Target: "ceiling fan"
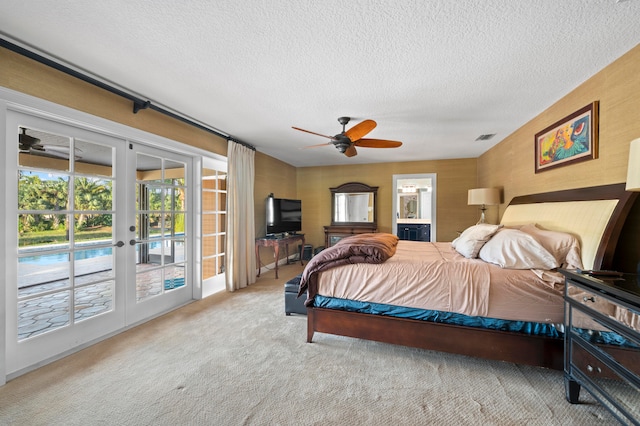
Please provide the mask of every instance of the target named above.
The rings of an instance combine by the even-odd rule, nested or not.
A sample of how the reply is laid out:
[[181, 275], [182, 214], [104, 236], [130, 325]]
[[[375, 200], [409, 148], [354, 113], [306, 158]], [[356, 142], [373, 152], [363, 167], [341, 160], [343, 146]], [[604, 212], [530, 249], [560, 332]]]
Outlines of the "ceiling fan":
[[[25, 153], [47, 157], [66, 159], [69, 159], [70, 147], [59, 145], [45, 145], [41, 143], [41, 139], [37, 138], [37, 137], [26, 134], [27, 129], [21, 128], [22, 131], [19, 135], [19, 150], [21, 153]], [[80, 158], [81, 149], [75, 148], [75, 155], [76, 159]]]
[[338, 121], [343, 127], [342, 133], [332, 136], [327, 136], [307, 130], [296, 127], [291, 127], [294, 129], [331, 139], [331, 141], [324, 144], [310, 146], [305, 148], [311, 148], [328, 145], [332, 144], [342, 153], [349, 157], [357, 155], [356, 147], [379, 148], [395, 148], [401, 146], [403, 142], [378, 139], [364, 139], [363, 137], [373, 130], [377, 125], [375, 121], [367, 119], [357, 124], [345, 132], [345, 126], [350, 122], [350, 117], [339, 117]]

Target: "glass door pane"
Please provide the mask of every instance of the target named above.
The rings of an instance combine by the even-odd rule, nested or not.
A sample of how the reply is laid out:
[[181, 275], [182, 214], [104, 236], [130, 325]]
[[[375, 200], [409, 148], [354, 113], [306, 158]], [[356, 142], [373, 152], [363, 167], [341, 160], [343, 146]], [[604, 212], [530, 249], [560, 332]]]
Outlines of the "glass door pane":
[[114, 267], [112, 249], [114, 238], [112, 228], [115, 213], [113, 209], [114, 184], [113, 167], [115, 147], [25, 127], [21, 127], [18, 135], [20, 147], [18, 158], [18, 297], [17, 304], [19, 341], [77, 323], [112, 310], [114, 294]]
[[[135, 303], [147, 302], [187, 287], [188, 253], [187, 247], [190, 239], [188, 231], [188, 219], [190, 212], [188, 208], [187, 159], [181, 160], [179, 156], [169, 155], [157, 151], [152, 152], [139, 146], [136, 155], [135, 209], [136, 225]], [[165, 302], [154, 302], [163, 307]]]

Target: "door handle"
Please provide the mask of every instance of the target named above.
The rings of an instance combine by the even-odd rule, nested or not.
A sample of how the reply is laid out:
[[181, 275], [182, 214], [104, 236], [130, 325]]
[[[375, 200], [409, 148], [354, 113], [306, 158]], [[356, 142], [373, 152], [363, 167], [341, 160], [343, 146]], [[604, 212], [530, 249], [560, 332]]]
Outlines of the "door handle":
[[122, 241], [118, 241], [117, 243], [116, 243], [112, 245], [118, 247], [122, 247], [126, 244]]
[[134, 239], [131, 239], [129, 242], [130, 245], [133, 246], [138, 242]]

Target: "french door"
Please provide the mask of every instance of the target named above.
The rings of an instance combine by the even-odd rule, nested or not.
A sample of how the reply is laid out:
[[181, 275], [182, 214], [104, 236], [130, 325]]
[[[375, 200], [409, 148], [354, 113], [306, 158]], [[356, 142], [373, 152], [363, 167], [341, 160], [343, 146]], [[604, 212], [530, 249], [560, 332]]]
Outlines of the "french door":
[[126, 287], [127, 323], [134, 324], [192, 300], [192, 288], [189, 277], [191, 230], [190, 216], [191, 208], [188, 173], [191, 167], [191, 158], [129, 142], [128, 169], [135, 171], [135, 177], [127, 184], [134, 186], [132, 191], [135, 195], [135, 203], [129, 203], [131, 207], [127, 227], [129, 248], [133, 247], [134, 252], [130, 253], [128, 265], [129, 269], [127, 276], [131, 285]]
[[9, 227], [7, 245], [16, 247], [14, 261], [7, 261], [7, 276], [13, 278], [6, 283], [6, 374], [13, 375], [60, 356], [192, 300], [191, 261], [191, 158], [155, 148], [148, 147], [120, 138], [27, 114], [9, 111], [7, 115], [7, 158], [16, 158], [14, 185], [7, 185], [8, 217], [14, 217], [13, 227]]

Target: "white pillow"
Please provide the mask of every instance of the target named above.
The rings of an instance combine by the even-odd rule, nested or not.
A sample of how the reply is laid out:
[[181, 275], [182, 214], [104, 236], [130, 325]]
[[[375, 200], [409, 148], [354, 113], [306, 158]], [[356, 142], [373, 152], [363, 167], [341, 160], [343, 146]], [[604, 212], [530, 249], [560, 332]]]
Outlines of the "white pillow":
[[568, 233], [541, 229], [534, 223], [522, 226], [520, 230], [532, 236], [546, 249], [555, 257], [560, 267], [571, 269], [582, 269], [582, 263], [580, 251], [580, 245], [576, 237]]
[[495, 264], [507, 269], [539, 269], [550, 270], [558, 267], [559, 265], [555, 257], [530, 235], [517, 229], [501, 229], [482, 247], [479, 253], [479, 257], [486, 262]]
[[479, 252], [482, 247], [503, 225], [477, 224], [466, 229], [459, 237], [452, 241], [453, 248], [466, 258], [477, 258]]

